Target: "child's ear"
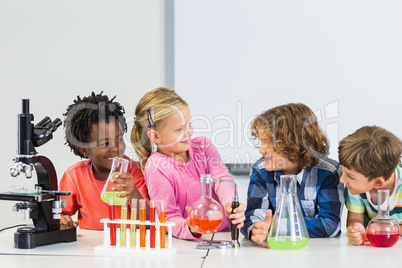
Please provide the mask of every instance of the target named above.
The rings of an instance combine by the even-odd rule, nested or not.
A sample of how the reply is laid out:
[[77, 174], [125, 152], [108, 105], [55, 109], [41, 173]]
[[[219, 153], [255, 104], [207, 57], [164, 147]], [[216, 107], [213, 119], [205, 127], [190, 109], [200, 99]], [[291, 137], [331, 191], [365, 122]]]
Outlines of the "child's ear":
[[88, 157], [88, 153], [85, 148], [78, 148], [79, 152], [86, 157]]
[[158, 132], [154, 130], [149, 130], [147, 134], [149, 139], [156, 144], [158, 144], [160, 141], [160, 139], [158, 135]]
[[383, 177], [376, 177], [378, 178], [374, 178], [374, 188], [376, 189], [380, 189], [384, 187], [385, 183], [385, 181]]

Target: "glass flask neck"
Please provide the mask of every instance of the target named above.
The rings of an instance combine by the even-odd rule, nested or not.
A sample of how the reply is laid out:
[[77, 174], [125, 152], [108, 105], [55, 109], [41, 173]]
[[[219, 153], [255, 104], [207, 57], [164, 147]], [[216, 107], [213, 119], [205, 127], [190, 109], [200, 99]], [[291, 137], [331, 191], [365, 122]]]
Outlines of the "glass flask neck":
[[[389, 190], [377, 190], [377, 196], [378, 200], [377, 203], [378, 207], [377, 212], [378, 212], [378, 216], [389, 216]], [[380, 205], [385, 204], [382, 206]]]
[[281, 188], [281, 194], [296, 194], [296, 182], [297, 176], [295, 175], [282, 175], [280, 176]]
[[211, 197], [212, 195], [212, 183], [201, 183], [202, 189], [202, 196]]

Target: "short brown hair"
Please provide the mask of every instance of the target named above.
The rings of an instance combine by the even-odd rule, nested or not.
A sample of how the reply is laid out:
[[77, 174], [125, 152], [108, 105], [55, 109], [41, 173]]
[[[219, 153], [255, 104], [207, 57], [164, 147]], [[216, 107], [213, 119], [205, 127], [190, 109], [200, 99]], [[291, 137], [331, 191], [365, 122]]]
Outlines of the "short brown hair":
[[273, 150], [284, 155], [292, 162], [297, 163], [302, 167], [306, 167], [310, 168], [318, 163], [320, 159], [329, 154], [329, 142], [326, 136], [319, 127], [317, 118], [309, 107], [300, 103], [292, 103], [272, 108], [262, 113], [253, 120], [251, 128], [251, 133], [253, 137], [257, 139], [259, 132], [266, 131], [272, 139]]
[[369, 179], [369, 181], [378, 177], [383, 177], [386, 181], [390, 178], [401, 159], [402, 149], [402, 143], [400, 139], [390, 132], [378, 126], [364, 126], [341, 140], [338, 149], [340, 164], [350, 169], [360, 173]]

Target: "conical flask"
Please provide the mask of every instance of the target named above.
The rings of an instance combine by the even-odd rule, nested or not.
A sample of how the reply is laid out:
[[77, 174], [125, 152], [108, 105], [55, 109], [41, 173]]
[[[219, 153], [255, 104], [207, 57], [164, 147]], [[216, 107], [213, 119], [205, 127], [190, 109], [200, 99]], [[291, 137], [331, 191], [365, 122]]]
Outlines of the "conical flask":
[[212, 198], [212, 187], [213, 179], [209, 173], [205, 175], [201, 175], [200, 181], [202, 186], [202, 196], [194, 203], [192, 207], [192, 211], [190, 216], [191, 220], [190, 224], [194, 226], [197, 225], [199, 228], [199, 232], [203, 233], [206, 232], [215, 232], [222, 222], [223, 218], [223, 210], [221, 206], [217, 201]]
[[123, 198], [117, 197], [117, 194], [121, 194], [126, 192], [124, 191], [116, 191], [112, 190], [112, 188], [116, 188], [118, 185], [111, 182], [111, 181], [113, 177], [117, 173], [127, 173], [129, 161], [127, 159], [121, 158], [113, 158], [113, 161], [111, 169], [105, 185], [101, 193], [101, 199], [106, 203], [108, 203], [108, 199], [110, 198], [114, 198], [114, 205], [122, 205], [123, 201], [127, 197]]
[[367, 237], [371, 244], [376, 247], [391, 247], [395, 245], [399, 239], [400, 233], [400, 227], [397, 221], [393, 217], [389, 216], [389, 190], [377, 190], [378, 200], [377, 204], [378, 206], [378, 215], [370, 220], [367, 226], [366, 231]]
[[268, 244], [270, 248], [284, 250], [291, 250], [304, 248], [309, 242], [309, 237], [297, 195], [296, 179], [297, 175], [280, 175], [281, 192], [278, 204], [277, 205], [272, 225], [268, 237]]

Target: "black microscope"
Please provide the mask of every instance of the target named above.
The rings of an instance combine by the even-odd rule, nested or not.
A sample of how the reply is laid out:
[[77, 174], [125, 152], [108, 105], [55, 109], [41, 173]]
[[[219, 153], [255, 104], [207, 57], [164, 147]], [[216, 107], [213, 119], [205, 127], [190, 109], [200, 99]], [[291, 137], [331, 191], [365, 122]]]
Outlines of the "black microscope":
[[33, 219], [33, 226], [28, 226], [18, 228], [14, 235], [14, 248], [31, 249], [37, 246], [51, 244], [61, 242], [72, 242], [77, 240], [76, 229], [75, 227], [64, 229], [60, 228], [60, 214], [65, 206], [65, 202], [59, 197], [65, 195], [70, 195], [70, 192], [58, 191], [58, 184], [56, 171], [51, 161], [47, 158], [43, 156], [38, 156], [35, 147], [39, 147], [53, 138], [53, 133], [63, 122], [58, 118], [52, 121], [48, 116], [35, 125], [31, 124], [35, 117], [29, 111], [29, 99], [22, 99], [22, 113], [18, 115], [18, 150], [14, 160], [14, 165], [10, 169], [10, 175], [14, 177], [18, 176], [21, 172], [24, 173], [27, 179], [31, 178], [33, 169], [35, 169], [37, 176], [37, 183], [33, 189], [29, 189], [23, 186], [10, 187], [10, 192], [0, 193], [0, 199], [4, 200], [21, 201], [13, 206], [13, 211], [21, 211], [25, 220]]

